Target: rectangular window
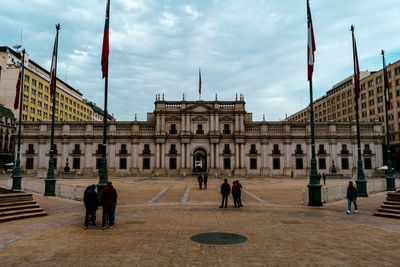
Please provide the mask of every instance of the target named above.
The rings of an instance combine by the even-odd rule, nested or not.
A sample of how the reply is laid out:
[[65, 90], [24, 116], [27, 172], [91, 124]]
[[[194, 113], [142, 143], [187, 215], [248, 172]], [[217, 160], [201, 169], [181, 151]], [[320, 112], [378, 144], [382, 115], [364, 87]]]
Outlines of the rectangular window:
[[171, 144], [169, 153], [172, 154], [177, 154], [176, 145], [175, 144]]
[[231, 169], [231, 158], [224, 158], [224, 169]]
[[80, 158], [73, 158], [73, 169], [80, 169]]
[[296, 169], [303, 169], [303, 158], [296, 158]]
[[177, 164], [176, 158], [169, 158], [169, 169], [177, 169], [177, 165], [176, 162]]
[[342, 158], [341, 161], [342, 169], [349, 169], [349, 162], [348, 158]]
[[148, 144], [144, 144], [143, 154], [150, 154], [151, 153], [150, 149], [150, 145]]
[[250, 154], [257, 154], [256, 144], [251, 144]]
[[231, 153], [230, 150], [230, 145], [229, 144], [225, 144], [224, 146], [224, 150], [223, 153], [226, 154], [230, 154]]
[[273, 146], [273, 150], [272, 153], [275, 154], [280, 154], [279, 145], [278, 144], [274, 144]]
[[170, 134], [177, 134], [176, 125], [177, 124], [171, 124], [170, 127]]
[[364, 168], [367, 169], [372, 169], [372, 165], [371, 158], [364, 158]]
[[27, 158], [26, 161], [26, 169], [33, 169], [34, 167], [34, 159], [32, 158]]
[[224, 129], [223, 133], [226, 134], [230, 134], [231, 133], [230, 130], [230, 125], [228, 124], [224, 124]]
[[319, 158], [318, 161], [318, 168], [321, 169], [326, 169], [326, 159], [324, 158]]
[[143, 169], [150, 169], [150, 158], [143, 158]]
[[119, 169], [127, 169], [127, 159], [125, 158], [120, 158], [119, 163]]
[[257, 169], [257, 158], [250, 158], [250, 169]]
[[202, 124], [197, 124], [197, 129], [196, 134], [204, 134], [204, 133], [203, 129]]
[[121, 144], [120, 154], [127, 154], [127, 151], [126, 144]]
[[280, 158], [273, 158], [273, 169], [280, 169]]

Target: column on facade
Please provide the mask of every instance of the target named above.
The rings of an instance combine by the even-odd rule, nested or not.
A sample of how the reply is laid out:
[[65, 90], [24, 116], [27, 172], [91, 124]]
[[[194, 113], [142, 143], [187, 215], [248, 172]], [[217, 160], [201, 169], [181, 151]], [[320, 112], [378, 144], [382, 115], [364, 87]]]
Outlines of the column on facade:
[[185, 116], [182, 112], [181, 117], [181, 132], [184, 132], [185, 130]]
[[235, 144], [235, 168], [239, 168], [239, 144]]
[[60, 168], [63, 169], [66, 165], [66, 164], [67, 158], [68, 160], [69, 166], [72, 171], [72, 162], [73, 162], [72, 158], [68, 158], [68, 152], [69, 143], [64, 141], [60, 144], [62, 144], [61, 151], [61, 158], [58, 164], [57, 168], [60, 169]]
[[108, 167], [113, 168], [117, 168], [119, 167], [116, 162], [117, 161], [116, 154], [116, 144], [114, 141], [113, 143], [109, 143], [107, 151], [108, 152], [107, 156], [110, 166]]
[[240, 155], [241, 159], [240, 166], [241, 168], [245, 168], [245, 144], [240, 144]]
[[160, 132], [160, 128], [161, 126], [160, 121], [160, 117], [159, 115], [161, 114], [157, 113], [155, 114], [156, 118], [156, 134], [159, 134]]
[[210, 162], [210, 167], [213, 168], [214, 168], [214, 144], [212, 143], [210, 143], [210, 157], [211, 155]]
[[157, 142], [156, 144], [156, 157], [155, 155], [156, 163], [156, 168], [160, 168], [160, 146]]
[[191, 123], [190, 125], [190, 114], [186, 114], [186, 131], [191, 132], [190, 127]]
[[186, 144], [186, 168], [190, 168], [190, 144]]
[[261, 166], [265, 168], [266, 166], [267, 168], [267, 154], [268, 156], [267, 148], [267, 144], [263, 143], [262, 146], [262, 162]]
[[235, 126], [234, 130], [235, 128], [235, 133], [239, 131], [239, 118], [237, 113], [235, 113]]
[[92, 158], [93, 150], [92, 152], [93, 144], [94, 143], [85, 142], [84, 153], [84, 168], [90, 169], [91, 167], [94, 170], [92, 162], [91, 163]]
[[242, 132], [243, 135], [245, 130], [244, 123], [244, 114], [242, 113], [240, 113], [240, 127], [239, 127], [241, 132]]
[[165, 143], [162, 143], [161, 146], [161, 168], [165, 168], [165, 159], [166, 161], [165, 156]]
[[215, 145], [216, 150], [215, 157], [215, 163], [216, 163], [215, 167], [218, 168], [220, 167], [220, 162], [219, 143], [218, 143], [216, 144]]
[[181, 168], [185, 168], [185, 144], [183, 143], [181, 143]]
[[219, 132], [219, 113], [217, 113], [215, 119], [215, 132], [216, 130], [218, 134]]
[[214, 120], [214, 115], [212, 112], [210, 115], [210, 124], [209, 122], [210, 128], [210, 132], [213, 132], [214, 130], [215, 123]]
[[131, 159], [132, 161], [132, 168], [136, 168], [138, 167], [137, 163], [138, 159], [137, 161], [138, 155], [138, 146], [137, 144], [133, 144], [132, 147]]
[[161, 118], [161, 120], [162, 124], [161, 122], [162, 127], [161, 129], [161, 133], [165, 133], [167, 129], [166, 130], [165, 119], [165, 113], [162, 113]]

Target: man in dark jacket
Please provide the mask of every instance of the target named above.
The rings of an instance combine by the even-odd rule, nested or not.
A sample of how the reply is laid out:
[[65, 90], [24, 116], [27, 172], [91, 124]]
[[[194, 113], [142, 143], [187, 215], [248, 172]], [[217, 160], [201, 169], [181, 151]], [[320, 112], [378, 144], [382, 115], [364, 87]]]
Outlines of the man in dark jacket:
[[103, 205], [102, 227], [102, 229], [105, 229], [106, 221], [108, 217], [110, 227], [113, 227], [114, 223], [114, 205], [116, 204], [117, 198], [117, 193], [115, 189], [112, 185], [112, 181], [108, 181], [106, 187], [104, 187], [101, 193], [101, 201]]
[[351, 203], [355, 204], [354, 205], [355, 211], [355, 213], [358, 213], [356, 200], [357, 198], [358, 193], [356, 188], [353, 186], [353, 182], [351, 181], [349, 181], [349, 185], [347, 189], [347, 193], [348, 207], [347, 214], [350, 214], [351, 212]]
[[198, 177], [199, 189], [202, 189], [203, 179], [201, 174], [199, 174]]
[[87, 187], [87, 188], [84, 193], [84, 197], [83, 199], [86, 210], [85, 220], [84, 227], [85, 231], [88, 227], [89, 217], [91, 217], [92, 226], [95, 228], [97, 227], [96, 224], [96, 211], [98, 208], [98, 203], [97, 194], [95, 191], [95, 186], [94, 184], [92, 185]]
[[231, 191], [231, 187], [230, 186], [227, 182], [227, 179], [224, 179], [224, 183], [221, 186], [222, 202], [220, 208], [223, 208], [224, 207], [224, 203], [225, 201], [225, 208], [227, 208], [227, 205], [228, 197]]

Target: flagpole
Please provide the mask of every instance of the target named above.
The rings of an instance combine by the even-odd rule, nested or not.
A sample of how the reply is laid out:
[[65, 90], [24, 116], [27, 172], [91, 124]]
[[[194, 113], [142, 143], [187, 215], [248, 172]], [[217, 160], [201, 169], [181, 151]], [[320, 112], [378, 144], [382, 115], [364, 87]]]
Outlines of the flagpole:
[[317, 168], [317, 164], [315, 154], [315, 144], [314, 121], [313, 96], [312, 81], [312, 75], [314, 63], [315, 59], [314, 58], [315, 44], [313, 30], [311, 15], [309, 4], [309, 0], [307, 0], [307, 13], [308, 35], [308, 59], [307, 57], [308, 65], [308, 75], [310, 94], [310, 116], [311, 138], [311, 164], [309, 184], [306, 186], [308, 187], [309, 199], [308, 206], [322, 206], [321, 197], [321, 185], [318, 177]]
[[382, 54], [384, 78], [385, 94], [385, 114], [386, 126], [387, 148], [387, 164], [388, 168], [387, 170], [385, 180], [386, 178], [386, 191], [396, 191], [395, 182], [392, 165], [391, 156], [390, 134], [389, 131], [388, 113], [388, 109], [389, 101], [388, 103], [389, 93], [389, 82], [387, 79], [387, 73], [385, 59], [384, 54], [384, 50], [382, 50], [381, 53]]
[[357, 150], [358, 154], [357, 167], [357, 177], [356, 181], [358, 196], [363, 197], [368, 197], [367, 186], [367, 182], [364, 174], [361, 153], [360, 129], [359, 122], [359, 109], [358, 96], [360, 88], [359, 89], [360, 84], [359, 77], [358, 56], [356, 58], [356, 47], [354, 33], [354, 27], [355, 26], [351, 25], [352, 38], [353, 46], [353, 54], [354, 76], [354, 86], [355, 102], [356, 120], [357, 142]]
[[16, 164], [14, 169], [12, 184], [12, 190], [21, 190], [21, 182], [22, 178], [20, 170], [20, 150], [21, 132], [21, 128], [22, 108], [23, 91], [24, 79], [24, 65], [25, 53], [25, 49], [23, 49], [22, 51], [23, 57], [22, 55], [21, 78], [20, 91], [19, 98], [20, 96], [19, 103], [19, 117], [18, 130], [17, 151], [17, 155]]
[[[106, 149], [107, 141], [107, 121], [108, 113], [107, 109], [108, 95], [108, 76], [109, 44], [109, 27], [110, 5], [110, 0], [107, 1], [106, 14], [105, 29], [103, 38], [102, 67], [104, 63], [105, 65], [105, 76], [104, 73], [104, 69], [102, 68], [103, 74], [103, 78], [105, 78], [105, 86], [104, 103], [103, 126], [103, 138], [102, 153], [102, 157], [100, 161], [99, 176], [99, 181], [97, 185], [98, 195], [100, 195], [101, 191], [107, 184], [108, 179], [107, 162], [107, 152], [106, 154], [107, 148]], [[104, 53], [106, 53], [104, 59]]]
[[50, 88], [50, 92], [53, 91], [52, 111], [51, 134], [50, 151], [49, 166], [46, 179], [45, 180], [45, 189], [44, 196], [55, 196], [55, 188], [56, 180], [54, 176], [54, 136], [55, 116], [56, 92], [57, 68], [58, 46], [58, 37], [60, 28], [60, 24], [56, 24], [56, 30], [55, 59], [54, 78], [53, 88]]

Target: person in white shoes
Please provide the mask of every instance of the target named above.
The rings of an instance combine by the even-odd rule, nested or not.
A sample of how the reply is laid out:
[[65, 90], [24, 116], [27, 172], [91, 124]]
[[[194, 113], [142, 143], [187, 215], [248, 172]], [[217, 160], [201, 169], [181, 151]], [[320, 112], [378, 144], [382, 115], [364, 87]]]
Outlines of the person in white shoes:
[[356, 201], [358, 193], [356, 188], [353, 186], [353, 182], [351, 181], [349, 181], [349, 185], [347, 189], [347, 193], [348, 207], [347, 214], [350, 214], [351, 212], [351, 203], [353, 203], [355, 209], [355, 213], [358, 213], [357, 205]]

